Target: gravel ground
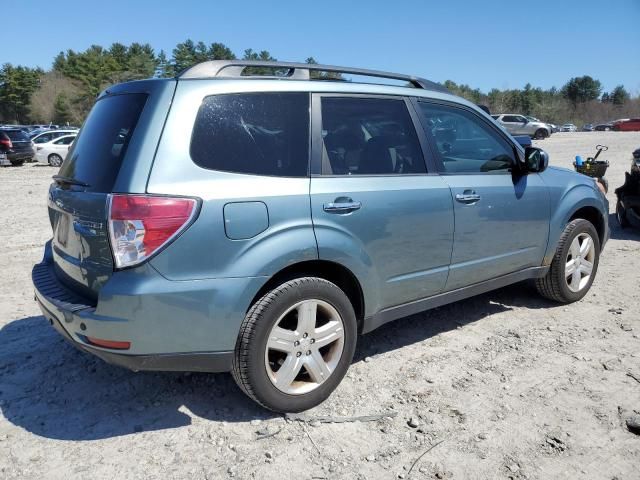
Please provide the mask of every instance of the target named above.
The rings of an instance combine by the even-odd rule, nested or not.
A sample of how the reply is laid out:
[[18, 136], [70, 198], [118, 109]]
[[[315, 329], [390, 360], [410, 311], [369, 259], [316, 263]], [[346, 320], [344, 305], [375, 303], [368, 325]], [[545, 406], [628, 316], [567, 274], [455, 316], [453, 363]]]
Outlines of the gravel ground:
[[[50, 234], [46, 210], [46, 190], [54, 169], [30, 165], [0, 170], [0, 244], [0, 269], [4, 289], [0, 304], [0, 479], [166, 478], [347, 479], [410, 478], [639, 479], [640, 438], [626, 430], [626, 416], [640, 412], [640, 232], [622, 231], [611, 214], [612, 237], [606, 247], [592, 291], [581, 302], [564, 307], [542, 300], [527, 282], [391, 323], [361, 338], [352, 368], [332, 398], [307, 414], [310, 422], [291, 421], [261, 409], [242, 395], [228, 375], [134, 373], [109, 365], [66, 344], [45, 321], [33, 301], [30, 271]], [[569, 166], [575, 154], [590, 155], [598, 143], [608, 144], [610, 203], [615, 206], [614, 188], [622, 183], [634, 149], [640, 146], [640, 133], [560, 133], [539, 143], [551, 155], [551, 164]], [[317, 416], [389, 415], [377, 421], [322, 424]]]

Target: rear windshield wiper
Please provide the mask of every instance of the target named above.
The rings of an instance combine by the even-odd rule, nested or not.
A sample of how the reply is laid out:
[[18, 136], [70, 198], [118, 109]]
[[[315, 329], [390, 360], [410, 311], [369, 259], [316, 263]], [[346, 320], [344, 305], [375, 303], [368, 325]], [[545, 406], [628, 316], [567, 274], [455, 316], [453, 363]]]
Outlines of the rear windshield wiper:
[[62, 183], [84, 187], [90, 187], [91, 185], [89, 184], [72, 178], [59, 175], [55, 175], [52, 177], [57, 183]]

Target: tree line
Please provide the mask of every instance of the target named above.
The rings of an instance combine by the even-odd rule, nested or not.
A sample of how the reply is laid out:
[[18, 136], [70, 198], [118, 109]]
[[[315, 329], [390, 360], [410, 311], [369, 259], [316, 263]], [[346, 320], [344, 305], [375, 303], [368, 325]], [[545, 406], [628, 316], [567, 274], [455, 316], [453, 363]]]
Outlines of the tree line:
[[[210, 60], [229, 60], [238, 58], [230, 48], [221, 43], [195, 42], [189, 39], [176, 45], [170, 55], [161, 49], [157, 54], [150, 44], [133, 43], [129, 45], [114, 43], [108, 48], [94, 45], [81, 52], [70, 50], [58, 54], [54, 59], [50, 70], [5, 64], [0, 69], [0, 123], [32, 123], [81, 124], [94, 102], [97, 94], [111, 84], [152, 77], [161, 78], [173, 77], [182, 70], [200, 62]], [[547, 90], [526, 85], [523, 89], [491, 90], [485, 93], [466, 85], [447, 80], [443, 84], [452, 92], [478, 104], [487, 105], [493, 113], [510, 112], [531, 115], [552, 123], [563, 123], [569, 121], [576, 123], [602, 121], [621, 117], [640, 116], [640, 97], [632, 98], [622, 84], [609, 92], [604, 92], [600, 82], [588, 76], [572, 78], [560, 89], [553, 87]], [[266, 50], [245, 49], [241, 59], [273, 61], [277, 60]], [[316, 78], [341, 78], [339, 74], [313, 73]], [[313, 57], [308, 57], [306, 63], [317, 63]], [[253, 74], [267, 73], [254, 68]]]
[[623, 85], [618, 85], [611, 92], [604, 91], [600, 81], [589, 76], [573, 77], [559, 89], [555, 87], [546, 90], [534, 87], [529, 83], [522, 89], [491, 89], [488, 93], [484, 93], [465, 84], [460, 85], [448, 80], [443, 83], [451, 92], [475, 103], [488, 106], [492, 113], [515, 113], [529, 115], [550, 123], [561, 124], [569, 122], [577, 125], [614, 120], [618, 118], [640, 117], [640, 97], [633, 98]]

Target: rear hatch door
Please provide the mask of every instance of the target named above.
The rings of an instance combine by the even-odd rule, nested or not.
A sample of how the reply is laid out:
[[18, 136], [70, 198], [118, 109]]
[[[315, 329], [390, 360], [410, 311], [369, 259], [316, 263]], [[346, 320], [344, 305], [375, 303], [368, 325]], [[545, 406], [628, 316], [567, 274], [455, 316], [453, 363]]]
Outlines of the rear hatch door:
[[136, 156], [135, 148], [131, 148], [137, 134], [136, 128], [149, 97], [149, 93], [124, 93], [100, 96], [79, 134], [74, 142], [49, 191], [49, 215], [53, 231], [52, 246], [56, 274], [63, 283], [87, 297], [95, 299], [100, 289], [113, 273], [113, 262], [108, 233], [108, 199], [118, 183], [118, 177], [124, 168], [129, 152]]
[[16, 153], [23, 154], [33, 154], [33, 150], [31, 145], [31, 141], [28, 136], [24, 131], [16, 129], [17, 130], [4, 130], [4, 133], [8, 136], [11, 141], [13, 146], [10, 152]]

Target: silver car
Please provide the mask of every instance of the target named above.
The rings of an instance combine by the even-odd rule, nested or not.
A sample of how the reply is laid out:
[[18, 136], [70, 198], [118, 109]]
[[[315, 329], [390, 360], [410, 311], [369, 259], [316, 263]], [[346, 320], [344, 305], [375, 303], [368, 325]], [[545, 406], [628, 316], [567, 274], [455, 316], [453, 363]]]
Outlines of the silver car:
[[498, 115], [492, 115], [492, 117], [513, 135], [527, 135], [533, 138], [540, 139], [546, 138], [550, 136], [551, 130], [548, 124], [538, 121], [531, 121], [526, 116], [515, 114], [500, 114]]

